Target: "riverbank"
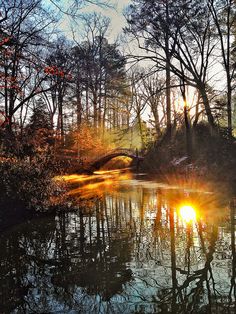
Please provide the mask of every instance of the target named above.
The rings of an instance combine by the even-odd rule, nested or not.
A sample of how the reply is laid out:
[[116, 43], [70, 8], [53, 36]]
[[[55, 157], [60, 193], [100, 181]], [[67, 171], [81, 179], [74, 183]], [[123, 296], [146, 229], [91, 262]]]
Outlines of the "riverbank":
[[37, 156], [37, 158], [30, 159], [19, 159], [12, 157], [6, 158], [2, 158], [0, 164], [0, 200], [1, 204], [9, 204], [9, 206], [13, 211], [15, 206], [31, 211], [38, 212], [48, 211], [52, 208], [59, 206], [63, 203], [63, 196], [59, 197], [65, 191], [66, 187], [62, 182], [58, 182], [54, 179], [56, 171], [57, 173], [56, 165], [51, 158], [41, 157]]
[[[207, 126], [202, 124], [197, 126], [192, 133], [192, 147], [191, 156], [186, 154], [186, 143], [184, 130], [175, 131], [169, 139], [161, 139], [150, 147], [144, 159], [140, 164], [139, 171], [147, 174], [153, 178], [168, 183], [173, 183], [173, 181], [186, 182], [212, 182], [217, 185], [222, 185], [222, 182], [235, 193], [236, 163], [236, 146], [234, 138], [227, 138], [222, 132], [217, 134], [212, 135]], [[3, 158], [0, 161], [0, 203], [2, 210], [7, 210], [13, 212], [17, 216], [19, 212], [25, 211], [34, 214], [47, 212], [51, 212], [67, 208], [68, 200], [66, 193], [68, 187], [66, 182], [62, 180], [55, 180], [56, 175], [81, 174], [93, 174], [86, 171], [86, 164], [72, 158], [56, 158], [52, 156], [37, 156], [31, 159]], [[109, 163], [112, 168], [116, 168], [117, 162], [115, 159]], [[118, 160], [118, 165], [121, 166], [121, 160]], [[124, 164], [127, 168], [127, 159]]]
[[221, 130], [216, 134], [212, 134], [208, 126], [204, 124], [200, 124], [196, 128], [192, 130], [191, 139], [191, 152], [189, 153], [186, 141], [185, 131], [184, 129], [176, 131], [172, 134], [172, 137], [165, 140], [161, 139], [151, 146], [148, 151], [141, 166], [141, 170], [145, 172], [163, 177], [174, 175], [178, 176], [199, 178], [204, 180], [215, 181], [219, 180], [227, 182], [234, 182], [236, 177], [236, 141], [234, 137], [228, 138], [226, 134]]

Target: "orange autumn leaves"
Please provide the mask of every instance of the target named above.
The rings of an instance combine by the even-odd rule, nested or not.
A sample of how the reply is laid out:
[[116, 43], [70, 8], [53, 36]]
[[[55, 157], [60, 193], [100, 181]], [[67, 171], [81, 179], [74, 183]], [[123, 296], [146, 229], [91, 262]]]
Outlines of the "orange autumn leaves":
[[79, 156], [81, 159], [85, 159], [88, 161], [93, 159], [104, 154], [112, 149], [113, 149], [113, 145], [111, 143], [107, 143], [103, 138], [102, 135], [102, 131], [96, 128], [89, 126], [85, 124], [82, 124], [79, 129], [79, 130], [72, 131], [70, 135], [72, 137], [72, 141], [73, 143], [71, 148], [76, 151], [77, 151]]

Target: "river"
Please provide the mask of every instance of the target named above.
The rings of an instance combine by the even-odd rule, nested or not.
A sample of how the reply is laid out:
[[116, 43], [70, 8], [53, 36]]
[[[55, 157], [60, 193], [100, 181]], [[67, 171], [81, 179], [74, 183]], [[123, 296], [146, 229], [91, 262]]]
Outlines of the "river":
[[163, 183], [140, 174], [136, 175], [127, 172], [110, 171], [98, 172], [94, 176], [83, 175], [73, 175], [62, 178], [70, 184], [69, 197], [75, 210], [24, 222], [14, 226], [0, 234], [0, 313], [103, 313], [236, 313], [236, 291], [235, 280], [236, 270], [235, 231], [236, 205], [230, 195], [215, 190], [209, 185], [200, 183], [195, 180], [182, 180], [173, 177]]

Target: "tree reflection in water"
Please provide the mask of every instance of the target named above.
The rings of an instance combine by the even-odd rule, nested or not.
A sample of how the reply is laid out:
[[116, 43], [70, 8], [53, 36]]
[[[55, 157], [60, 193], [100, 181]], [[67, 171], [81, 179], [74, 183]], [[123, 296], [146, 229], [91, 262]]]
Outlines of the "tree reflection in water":
[[[21, 224], [0, 236], [0, 313], [56, 313], [122, 313], [235, 313], [236, 288], [235, 284], [236, 264], [235, 241], [235, 205], [231, 202], [228, 208], [218, 205], [214, 195], [193, 191], [187, 192], [180, 189], [170, 189], [143, 181], [131, 180], [122, 183], [114, 182], [113, 190], [98, 191], [100, 198], [84, 207], [79, 204], [78, 211], [59, 215]], [[178, 215], [177, 204], [186, 197], [198, 205], [198, 220], [186, 224]]]

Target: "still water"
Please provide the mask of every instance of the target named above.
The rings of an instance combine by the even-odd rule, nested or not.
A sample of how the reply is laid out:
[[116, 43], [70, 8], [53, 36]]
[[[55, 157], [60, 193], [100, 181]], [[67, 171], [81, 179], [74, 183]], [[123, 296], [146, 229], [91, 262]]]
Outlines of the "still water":
[[172, 178], [169, 184], [148, 180], [145, 176], [114, 172], [99, 172], [92, 176], [67, 176], [63, 178], [70, 183], [69, 195], [73, 211], [22, 223], [0, 234], [0, 313], [123, 313], [236, 313], [235, 299], [236, 295], [235, 277], [236, 273], [235, 230], [236, 206], [226, 193], [220, 193], [209, 186], [198, 183], [194, 180], [185, 182]]

